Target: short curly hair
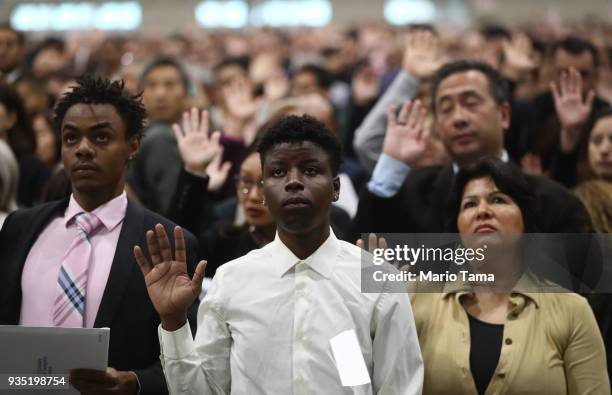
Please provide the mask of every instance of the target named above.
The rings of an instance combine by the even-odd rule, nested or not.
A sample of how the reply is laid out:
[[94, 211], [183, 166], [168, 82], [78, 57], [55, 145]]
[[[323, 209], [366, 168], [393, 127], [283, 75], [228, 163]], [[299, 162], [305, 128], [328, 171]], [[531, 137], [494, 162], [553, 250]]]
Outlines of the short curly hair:
[[329, 130], [322, 122], [311, 116], [305, 114], [301, 116], [293, 115], [282, 117], [277, 120], [270, 123], [264, 131], [258, 146], [258, 151], [261, 156], [262, 167], [267, 153], [276, 145], [283, 143], [298, 143], [309, 141], [319, 146], [327, 153], [330, 160], [330, 165], [333, 177], [338, 174], [342, 160], [342, 148], [341, 143], [336, 135]]
[[53, 126], [55, 131], [61, 135], [61, 128], [66, 112], [73, 106], [77, 104], [109, 104], [115, 107], [118, 113], [126, 125], [126, 140], [135, 135], [140, 139], [142, 137], [145, 127], [146, 111], [141, 99], [142, 93], [132, 96], [124, 88], [124, 80], [116, 81], [88, 76], [82, 76], [76, 80], [76, 85], [71, 87], [71, 90], [63, 95], [58, 102], [54, 109]]

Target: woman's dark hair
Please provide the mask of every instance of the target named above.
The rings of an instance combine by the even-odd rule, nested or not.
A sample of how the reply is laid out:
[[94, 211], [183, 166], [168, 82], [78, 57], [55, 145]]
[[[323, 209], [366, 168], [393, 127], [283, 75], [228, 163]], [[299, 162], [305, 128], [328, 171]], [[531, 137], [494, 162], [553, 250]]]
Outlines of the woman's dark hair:
[[587, 133], [583, 133], [578, 143], [578, 154], [577, 177], [579, 181], [590, 179], [595, 177], [593, 172], [589, 165], [588, 155], [589, 147], [589, 143], [592, 132], [596, 125], [601, 119], [611, 117], [612, 115], [612, 106], [608, 105], [605, 105], [590, 116], [584, 130]]
[[455, 181], [452, 197], [452, 212], [447, 225], [450, 232], [458, 233], [457, 220], [459, 214], [462, 196], [466, 185], [472, 180], [484, 177], [490, 177], [499, 191], [509, 196], [518, 206], [521, 212], [524, 226], [523, 236], [521, 240], [520, 253], [523, 270], [528, 271], [541, 281], [552, 281], [572, 290], [572, 284], [560, 268], [557, 260], [554, 256], [550, 256], [542, 244], [547, 242], [547, 237], [542, 238], [538, 235], [539, 227], [535, 217], [538, 210], [538, 202], [536, 197], [533, 193], [533, 188], [527, 176], [515, 165], [498, 160], [486, 159], [469, 168], [461, 170]]
[[489, 177], [492, 179], [499, 191], [511, 197], [515, 203], [519, 206], [523, 219], [524, 227], [524, 233], [534, 233], [538, 232], [538, 225], [534, 218], [537, 211], [537, 201], [532, 191], [533, 190], [525, 174], [516, 166], [512, 164], [493, 159], [485, 159], [468, 168], [462, 169], [456, 177], [453, 188], [452, 197], [451, 215], [449, 215], [447, 227], [449, 232], [458, 233], [457, 220], [460, 210], [463, 193], [466, 186], [470, 181], [478, 178]]
[[22, 100], [14, 88], [4, 83], [0, 83], [0, 104], [4, 106], [8, 114], [14, 114], [16, 117], [16, 122], [7, 132], [7, 142], [17, 157], [25, 154], [36, 152], [36, 139], [32, 128], [31, 121], [27, 114]]

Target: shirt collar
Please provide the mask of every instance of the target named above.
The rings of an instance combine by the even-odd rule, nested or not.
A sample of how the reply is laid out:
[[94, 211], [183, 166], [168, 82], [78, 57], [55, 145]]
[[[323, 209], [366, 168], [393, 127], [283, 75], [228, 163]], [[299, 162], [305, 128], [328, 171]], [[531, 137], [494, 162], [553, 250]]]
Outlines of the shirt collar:
[[[505, 162], [509, 162], [509, 156], [506, 150], [504, 149], [503, 149], [501, 158], [501, 161]], [[459, 165], [455, 162], [453, 162], [452, 166], [453, 170], [453, 174], [455, 174], [456, 175], [459, 171]]]
[[[125, 216], [128, 202], [125, 190], [123, 193], [93, 210], [91, 213], [95, 215], [103, 224], [107, 231], [113, 230], [118, 224], [122, 222]], [[68, 206], [64, 215], [64, 224], [67, 228], [72, 221], [76, 214], [86, 211], [78, 204], [73, 194], [71, 194]]]
[[329, 280], [333, 271], [336, 259], [340, 251], [340, 244], [330, 227], [330, 234], [326, 240], [315, 252], [305, 259], [301, 260], [282, 242], [277, 232], [274, 241], [270, 243], [271, 258], [274, 265], [274, 270], [279, 277], [282, 277], [297, 264], [302, 262], [325, 278]]
[[[560, 287], [552, 283], [544, 282], [537, 279], [533, 273], [528, 271], [523, 273], [511, 291], [511, 303], [523, 307], [526, 299], [532, 300], [538, 308], [540, 304], [540, 294], [543, 292], [549, 292], [554, 291], [558, 292], [562, 290]], [[467, 294], [473, 294], [473, 290], [471, 285], [467, 281], [457, 280], [457, 281], [445, 283], [441, 297], [445, 298], [450, 295], [454, 295], [457, 302], [463, 296]]]

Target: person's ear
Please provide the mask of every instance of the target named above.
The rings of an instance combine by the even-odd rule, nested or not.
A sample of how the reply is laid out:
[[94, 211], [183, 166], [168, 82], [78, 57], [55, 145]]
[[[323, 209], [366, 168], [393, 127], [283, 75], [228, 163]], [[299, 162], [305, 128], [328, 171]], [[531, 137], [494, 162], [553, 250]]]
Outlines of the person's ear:
[[140, 136], [136, 135], [132, 135], [128, 140], [129, 153], [128, 157], [128, 161], [131, 161], [135, 159], [140, 146]]
[[333, 200], [331, 200], [335, 202], [339, 200], [340, 187], [340, 180], [339, 176], [335, 176], [332, 181], [333, 191]]

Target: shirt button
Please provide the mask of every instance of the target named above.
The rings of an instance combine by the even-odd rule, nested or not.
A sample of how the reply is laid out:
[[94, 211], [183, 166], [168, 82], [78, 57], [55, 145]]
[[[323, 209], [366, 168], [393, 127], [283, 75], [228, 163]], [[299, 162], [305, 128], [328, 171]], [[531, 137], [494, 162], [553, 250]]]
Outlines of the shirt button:
[[511, 345], [513, 343], [512, 340], [513, 339], [507, 338], [505, 340], [505, 344], [507, 345]]

